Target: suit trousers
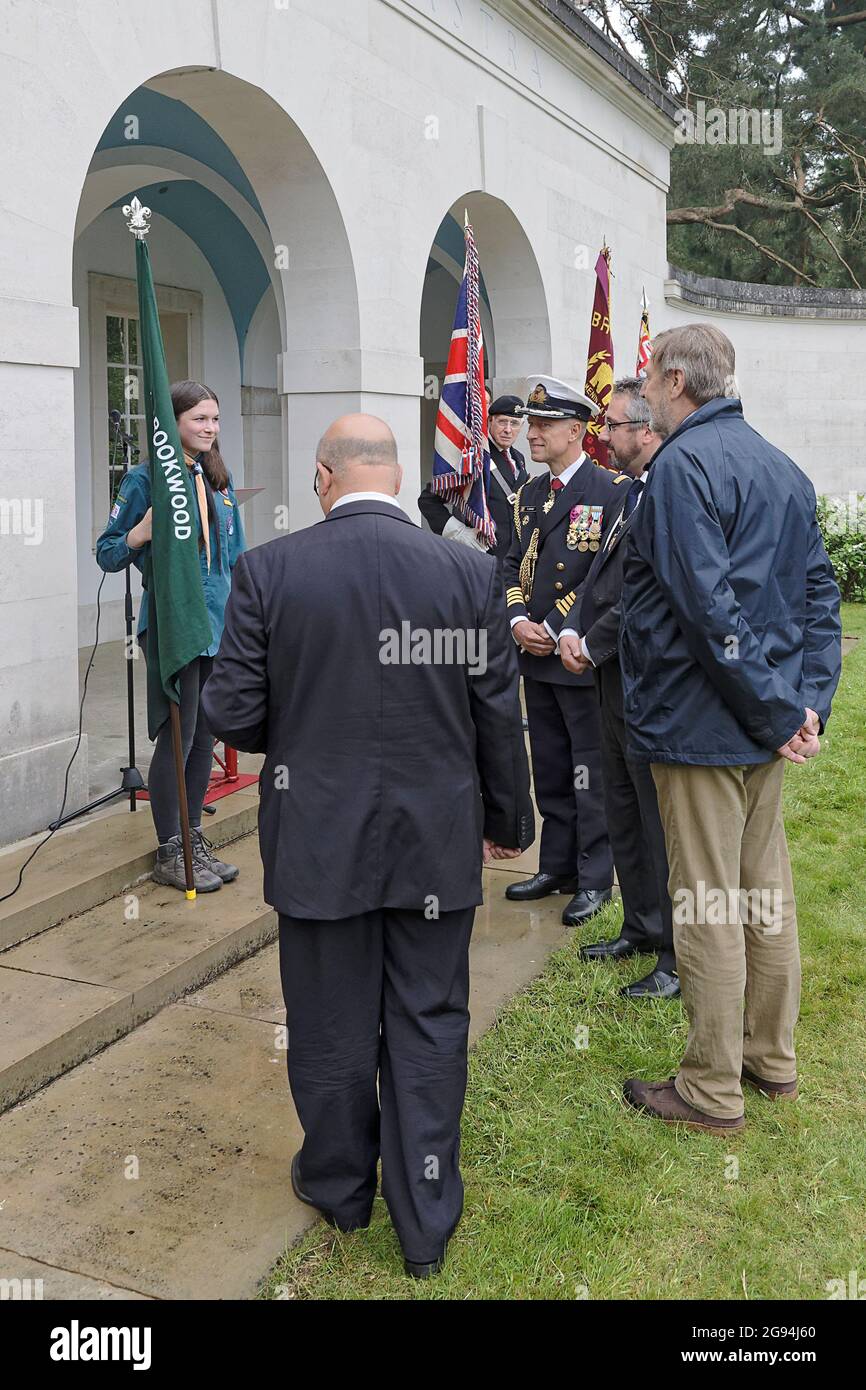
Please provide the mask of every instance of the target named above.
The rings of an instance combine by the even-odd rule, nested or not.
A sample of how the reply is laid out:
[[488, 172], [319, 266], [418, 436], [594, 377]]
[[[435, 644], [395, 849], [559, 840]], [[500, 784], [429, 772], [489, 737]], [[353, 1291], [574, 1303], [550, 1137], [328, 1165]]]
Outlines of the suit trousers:
[[580, 889], [609, 889], [613, 882], [613, 863], [604, 808], [598, 700], [594, 688], [540, 681], [524, 676], [524, 687], [529, 733], [535, 798], [543, 819], [539, 858], [540, 872], [575, 877]]
[[673, 926], [664, 831], [659, 813], [656, 790], [649, 765], [637, 763], [627, 756], [625, 723], [616, 701], [619, 669], [608, 671], [607, 664], [595, 673], [600, 702], [602, 767], [607, 824], [624, 912], [621, 935], [635, 945], [659, 955], [656, 968], [671, 974], [676, 968], [673, 941]]
[[800, 1002], [800, 962], [793, 883], [781, 809], [784, 761], [777, 757], [766, 763], [742, 766], [695, 766], [652, 764], [669, 861], [675, 949], [683, 1000], [690, 1022], [687, 1045], [676, 1080], [676, 1089], [686, 1102], [714, 1118], [736, 1118], [743, 1114], [742, 1065], [766, 1081], [789, 1082], [797, 1077], [793, 1036]]
[[421, 910], [383, 909], [334, 921], [301, 919], [280, 915], [280, 968], [287, 1013], [289, 1083], [305, 1137], [299, 1161], [302, 1188], [317, 1206], [332, 1213], [342, 1225], [367, 1224], [377, 1187], [377, 1163], [381, 1155], [383, 1195], [406, 1259], [421, 1263], [437, 1260], [461, 1215], [464, 1189], [459, 1169], [460, 1121], [466, 1086], [469, 1019], [469, 945], [476, 908], [470, 907], [429, 920]]

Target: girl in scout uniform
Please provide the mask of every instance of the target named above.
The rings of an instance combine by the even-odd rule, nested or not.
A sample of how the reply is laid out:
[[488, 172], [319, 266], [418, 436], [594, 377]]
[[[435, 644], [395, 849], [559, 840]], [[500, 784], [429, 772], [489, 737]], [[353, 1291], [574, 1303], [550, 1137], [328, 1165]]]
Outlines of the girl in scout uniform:
[[[212, 767], [214, 739], [208, 729], [199, 699], [220, 643], [234, 563], [246, 547], [238, 503], [230, 475], [218, 448], [219, 406], [215, 392], [190, 380], [172, 384], [171, 395], [185, 460], [193, 475], [199, 518], [199, 548], [202, 582], [214, 640], [180, 675], [180, 721], [188, 807], [194, 862], [194, 883], [198, 892], [215, 891], [238, 876], [238, 868], [218, 860], [201, 830], [202, 809]], [[97, 542], [96, 559], [103, 571], [118, 572], [132, 562], [141, 572], [149, 552], [152, 517], [149, 463], [143, 462], [129, 470], [122, 481], [107, 526]], [[159, 845], [153, 878], [158, 882], [185, 890], [185, 874], [170, 723], [166, 721], [158, 735], [148, 776], [148, 790]], [[148, 593], [143, 592], [138, 625], [138, 641], [147, 657]]]

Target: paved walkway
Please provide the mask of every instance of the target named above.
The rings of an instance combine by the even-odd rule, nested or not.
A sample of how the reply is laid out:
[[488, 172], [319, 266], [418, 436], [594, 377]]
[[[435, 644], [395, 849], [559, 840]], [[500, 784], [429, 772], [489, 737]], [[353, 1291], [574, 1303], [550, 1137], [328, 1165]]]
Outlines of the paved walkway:
[[[290, 1193], [289, 1162], [302, 1137], [287, 1086], [277, 949], [271, 944], [150, 1018], [0, 1116], [0, 1279], [42, 1280], [43, 1298], [113, 1299], [249, 1299], [278, 1256], [317, 1218]], [[151, 974], [170, 971], [190, 929], [189, 904], [168, 890], [154, 890], [151, 906], [143, 888], [140, 939], [131, 940], [121, 895], [0, 955], [5, 981], [39, 995], [49, 1026], [51, 993], [109, 984], [135, 992], [143, 988], [143, 961]], [[478, 911], [472, 946], [472, 1038], [488, 1028], [502, 1003], [542, 970], [549, 954], [564, 938], [559, 895], [527, 907], [506, 901], [504, 886], [538, 866], [535, 846], [524, 857], [484, 872], [485, 906]], [[50, 874], [70, 873], [75, 841], [106, 840], [104, 822], [81, 833], [65, 832], [62, 847], [45, 847], [61, 861]], [[234, 853], [244, 863], [248, 889], [257, 870], [255, 837], [235, 842]], [[147, 837], [148, 823], [117, 808], [116, 826], [125, 836]], [[230, 888], [197, 905], [202, 913], [228, 910]], [[91, 922], [102, 943], [81, 940], [84, 922]], [[200, 928], [213, 936], [216, 925], [203, 917]], [[176, 919], [177, 943], [171, 936], [171, 916]]]

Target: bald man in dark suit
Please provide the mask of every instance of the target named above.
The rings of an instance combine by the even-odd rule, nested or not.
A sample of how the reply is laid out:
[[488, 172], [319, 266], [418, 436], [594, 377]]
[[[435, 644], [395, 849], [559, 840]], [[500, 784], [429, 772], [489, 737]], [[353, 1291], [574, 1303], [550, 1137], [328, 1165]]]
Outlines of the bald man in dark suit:
[[531, 843], [534, 831], [518, 694], [517, 660], [509, 632], [500, 570], [492, 558], [462, 546], [447, 546], [414, 524], [396, 501], [402, 477], [392, 433], [381, 420], [351, 415], [335, 422], [318, 445], [315, 484], [326, 520], [246, 553], [235, 569], [223, 640], [204, 694], [207, 722], [217, 737], [242, 750], [265, 753], [259, 821], [266, 899], [279, 912], [281, 969], [289, 1032], [288, 1077], [306, 1139], [291, 1168], [294, 1193], [344, 1232], [368, 1225], [381, 1161], [382, 1192], [402, 1246], [408, 1274], [425, 1278], [439, 1269], [462, 1210], [463, 1186], [459, 1169], [460, 1119], [466, 1083], [470, 935], [481, 892], [481, 860], [514, 857]]

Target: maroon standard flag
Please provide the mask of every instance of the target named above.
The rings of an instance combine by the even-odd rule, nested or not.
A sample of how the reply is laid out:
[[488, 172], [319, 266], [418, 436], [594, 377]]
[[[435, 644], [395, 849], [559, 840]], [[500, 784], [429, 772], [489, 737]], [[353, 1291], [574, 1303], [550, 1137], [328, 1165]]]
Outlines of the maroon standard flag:
[[597, 277], [591, 323], [588, 353], [585, 393], [599, 409], [599, 414], [588, 424], [584, 442], [585, 452], [600, 466], [609, 468], [607, 447], [597, 437], [605, 422], [606, 409], [612, 389], [614, 376], [614, 361], [610, 314], [610, 249], [605, 245], [599, 255], [595, 268]]

